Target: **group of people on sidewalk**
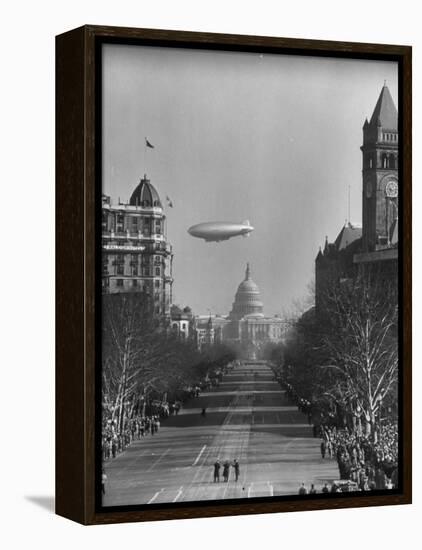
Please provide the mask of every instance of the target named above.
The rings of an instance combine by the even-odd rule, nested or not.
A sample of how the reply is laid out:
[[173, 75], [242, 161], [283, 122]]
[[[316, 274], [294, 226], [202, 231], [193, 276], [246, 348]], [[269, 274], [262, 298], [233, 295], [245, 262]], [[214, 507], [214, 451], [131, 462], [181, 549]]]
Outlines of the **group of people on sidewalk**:
[[350, 430], [346, 428], [329, 427], [324, 425], [320, 425], [321, 447], [321, 456], [323, 460], [327, 454], [331, 458], [336, 458], [339, 470], [340, 479], [350, 480], [357, 484], [361, 491], [392, 489], [398, 486], [398, 427], [396, 422], [386, 422], [378, 431], [378, 440], [375, 442], [365, 435]]
[[222, 465], [219, 460], [218, 458], [213, 466], [214, 472], [213, 479], [215, 484], [216, 483], [220, 482], [220, 471], [223, 467], [223, 471], [222, 473], [224, 482], [228, 482], [230, 475], [230, 468], [234, 469], [235, 481], [237, 482], [239, 478], [240, 470], [240, 466], [238, 460], [236, 459], [231, 463], [227, 460], [224, 461]]
[[157, 433], [160, 428], [161, 424], [159, 415], [134, 418], [126, 422], [124, 429], [119, 431], [114, 421], [110, 421], [104, 424], [102, 432], [102, 457], [104, 461], [114, 458], [123, 451], [135, 440], [139, 440], [148, 435], [152, 436]]
[[[276, 379], [286, 392], [287, 397], [297, 406], [299, 411], [306, 415], [309, 423], [312, 427], [314, 437], [321, 437], [320, 451], [322, 459], [328, 457], [337, 460], [340, 479], [352, 482], [349, 487], [346, 483], [342, 487], [334, 482], [331, 486], [327, 484], [322, 487], [321, 492], [342, 492], [354, 486], [356, 490], [365, 491], [391, 489], [398, 487], [398, 422], [385, 419], [382, 426], [378, 426], [376, 442], [373, 437], [362, 434], [360, 429], [351, 429], [347, 427], [340, 427], [336, 420], [336, 415], [331, 411], [325, 411], [323, 415], [317, 405], [299, 395], [293, 386], [277, 374]], [[303, 482], [299, 490], [299, 494], [311, 494], [317, 491], [313, 484], [308, 491]], [[328, 423], [319, 423], [324, 414]]]

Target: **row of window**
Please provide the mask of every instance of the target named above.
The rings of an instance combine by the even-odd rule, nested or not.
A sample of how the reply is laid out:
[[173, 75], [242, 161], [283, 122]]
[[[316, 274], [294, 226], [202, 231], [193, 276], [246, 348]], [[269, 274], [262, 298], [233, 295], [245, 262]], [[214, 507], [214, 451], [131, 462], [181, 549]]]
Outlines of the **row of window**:
[[[132, 287], [142, 286], [142, 290], [145, 290], [145, 286], [142, 285], [142, 281], [136, 280], [138, 279], [132, 279], [131, 282]], [[116, 286], [119, 287], [123, 287], [124, 285], [124, 279], [116, 279]], [[155, 293], [157, 294], [154, 294], [154, 298], [156, 301], [160, 299], [160, 294]], [[160, 286], [160, 282], [159, 281], [155, 281], [155, 287], [157, 290]]]
[[[153, 265], [151, 264], [157, 265], [161, 265], [163, 262], [162, 256], [157, 255], [155, 256], [149, 256], [138, 254], [130, 254], [130, 264], [134, 265], [138, 264], [140, 258], [142, 266]], [[121, 254], [115, 254], [113, 262], [115, 264], [124, 264], [126, 259], [129, 255]], [[108, 262], [108, 257], [104, 255], [104, 262]]]
[[[156, 266], [154, 270], [147, 268], [143, 268], [139, 270], [137, 266], [131, 266], [130, 273], [131, 276], [138, 276], [139, 274], [144, 277], [150, 277], [152, 276], [161, 277], [161, 268]], [[103, 275], [113, 274], [112, 272], [117, 275], [125, 275], [125, 268], [124, 264], [120, 264], [114, 265], [115, 269], [110, 271], [108, 264], [104, 262], [102, 271]], [[126, 270], [126, 274], [129, 272]]]
[[111, 215], [107, 212], [103, 212], [102, 217], [102, 227], [105, 232], [109, 227], [111, 228], [115, 227], [117, 232], [123, 232], [125, 228], [136, 232], [142, 229], [142, 232], [146, 232], [151, 233], [154, 229], [154, 232], [160, 234], [163, 228], [163, 222], [161, 219], [130, 216], [125, 217], [122, 213], [115, 216]]
[[[397, 169], [397, 156], [392, 153], [389, 154], [385, 153], [381, 155], [381, 163], [380, 167], [384, 169]], [[376, 167], [376, 155], [372, 156], [373, 155], [368, 155], [367, 160], [367, 167], [372, 168]]]
[[383, 140], [386, 141], [390, 141], [397, 142], [398, 140], [398, 134], [388, 133], [383, 133]]

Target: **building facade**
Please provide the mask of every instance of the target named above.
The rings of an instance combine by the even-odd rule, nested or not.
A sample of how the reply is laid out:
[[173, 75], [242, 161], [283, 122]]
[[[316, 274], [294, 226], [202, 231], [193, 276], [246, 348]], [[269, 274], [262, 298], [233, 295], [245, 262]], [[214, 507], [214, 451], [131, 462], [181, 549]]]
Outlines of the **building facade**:
[[398, 238], [394, 233], [397, 227], [398, 209], [398, 147], [399, 143], [398, 126], [398, 114], [390, 93], [388, 87], [384, 85], [369, 123], [366, 118], [363, 128], [363, 144], [361, 148], [363, 164], [362, 169], [363, 180], [362, 197], [362, 222], [363, 226], [362, 243], [362, 250], [366, 252], [388, 247]]
[[194, 330], [195, 328], [194, 317], [191, 309], [187, 306], [182, 309], [176, 305], [171, 305], [171, 329], [173, 333], [182, 341], [186, 341], [195, 336]]
[[212, 315], [195, 317], [195, 322], [198, 346], [202, 346], [217, 343], [225, 343], [236, 349], [239, 355], [245, 358], [257, 358], [269, 343], [278, 343], [283, 341], [285, 334], [285, 323], [279, 316], [266, 316], [263, 312], [263, 304], [258, 287], [251, 277], [251, 272], [249, 264], [247, 264], [244, 280], [238, 285], [231, 311], [227, 316]]
[[250, 358], [258, 358], [266, 346], [270, 343], [277, 343], [283, 341], [285, 327], [285, 323], [280, 317], [274, 316], [266, 316], [263, 311], [263, 304], [257, 284], [252, 280], [251, 275], [250, 265], [247, 264], [244, 280], [239, 284], [229, 317], [230, 322], [226, 330], [228, 338], [238, 345], [243, 356]]
[[166, 240], [166, 218], [158, 192], [145, 174], [135, 189], [128, 203], [112, 204], [110, 196], [102, 195], [102, 293], [141, 292], [153, 303], [154, 314], [169, 317], [172, 298], [172, 268], [173, 254], [171, 245]]
[[329, 243], [327, 238], [324, 248], [318, 252], [315, 262], [315, 303], [317, 316], [321, 311], [326, 287], [336, 282], [350, 278], [355, 278], [361, 273], [369, 273], [396, 283], [398, 275], [398, 227], [399, 205], [398, 152], [399, 141], [398, 130], [398, 113], [388, 88], [385, 84], [382, 89], [370, 120], [366, 119], [363, 126], [362, 163], [362, 226], [353, 225], [348, 222], [341, 230], [334, 243]]

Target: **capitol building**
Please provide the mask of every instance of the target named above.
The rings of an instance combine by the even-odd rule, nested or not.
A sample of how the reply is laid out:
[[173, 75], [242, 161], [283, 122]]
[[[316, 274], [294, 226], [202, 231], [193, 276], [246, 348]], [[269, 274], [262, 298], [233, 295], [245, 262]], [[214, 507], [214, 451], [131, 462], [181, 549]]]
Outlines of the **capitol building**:
[[230, 313], [226, 316], [196, 316], [195, 325], [199, 347], [205, 344], [226, 343], [236, 348], [240, 355], [245, 358], [259, 358], [260, 354], [269, 343], [278, 343], [284, 341], [285, 323], [279, 316], [266, 316], [263, 311], [264, 307], [257, 284], [252, 280], [250, 265], [246, 265], [245, 279], [239, 284]]

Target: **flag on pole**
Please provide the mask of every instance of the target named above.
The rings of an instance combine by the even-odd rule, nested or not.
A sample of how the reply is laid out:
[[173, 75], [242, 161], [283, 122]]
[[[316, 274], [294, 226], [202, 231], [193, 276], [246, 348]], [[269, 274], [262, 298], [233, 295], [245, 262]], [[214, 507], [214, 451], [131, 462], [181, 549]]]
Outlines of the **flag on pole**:
[[168, 196], [166, 196], [166, 200], [169, 207], [173, 208], [173, 202], [171, 200]]
[[147, 138], [145, 138], [146, 146], [146, 147], [153, 148], [154, 148], [154, 145], [153, 145], [149, 142]]

